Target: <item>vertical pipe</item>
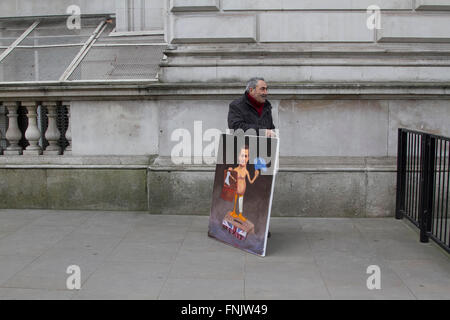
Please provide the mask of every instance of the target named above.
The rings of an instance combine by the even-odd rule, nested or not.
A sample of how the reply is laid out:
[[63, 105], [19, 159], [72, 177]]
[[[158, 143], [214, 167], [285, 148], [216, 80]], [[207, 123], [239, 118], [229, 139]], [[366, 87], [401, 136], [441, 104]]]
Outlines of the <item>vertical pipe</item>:
[[417, 148], [418, 138], [417, 134], [414, 134], [414, 143], [413, 147], [414, 151], [413, 162], [413, 195], [412, 193], [413, 200], [412, 211], [413, 217], [416, 222], [418, 222], [417, 213], [417, 206], [416, 208], [417, 200], [417, 195], [416, 197], [417, 189], [417, 161]]
[[[443, 160], [443, 167], [440, 168], [440, 172], [442, 172], [443, 179], [442, 180], [442, 187], [441, 202], [440, 222], [440, 228], [439, 239], [442, 240], [443, 219], [444, 213], [444, 206], [445, 178], [446, 157], [447, 148], [446, 147], [446, 141], [443, 139], [441, 139], [441, 143], [442, 141], [444, 145], [444, 150], [443, 155], [444, 159]], [[441, 169], [444, 168], [443, 170]]]
[[414, 215], [414, 199], [415, 183], [414, 178], [415, 178], [414, 174], [415, 168], [415, 134], [411, 134], [412, 139], [411, 140], [412, 144], [411, 149], [411, 172], [410, 170], [411, 178], [411, 185], [410, 204], [410, 212], [411, 218], [415, 220]]
[[441, 187], [441, 180], [442, 160], [442, 141], [443, 140], [439, 139], [439, 167], [438, 172], [439, 176], [438, 180], [437, 199], [436, 219], [436, 237], [438, 237], [438, 235], [440, 227], [440, 213], [441, 209], [440, 205]]
[[429, 158], [427, 161], [429, 170], [428, 175], [427, 200], [427, 209], [428, 213], [427, 218], [427, 233], [432, 233], [432, 228], [434, 213], [434, 202], [435, 180], [435, 160], [436, 138], [431, 136], [430, 137], [428, 150]]
[[406, 141], [404, 140], [405, 134], [401, 128], [399, 128], [398, 131], [397, 169], [397, 177], [396, 210], [396, 216], [395, 214], [396, 219], [403, 219], [404, 201], [405, 201], [404, 194], [404, 189], [405, 167], [405, 155], [404, 150], [406, 145]]
[[422, 134], [421, 137], [420, 167], [419, 201], [418, 210], [418, 217], [420, 232], [420, 241], [425, 243], [429, 241], [429, 238], [427, 232], [427, 221], [428, 211], [426, 205], [427, 201], [428, 189], [429, 174], [428, 170], [429, 166], [428, 164], [429, 160], [429, 142], [430, 136], [426, 134]]
[[413, 176], [414, 170], [414, 136], [412, 132], [411, 135], [411, 143], [410, 158], [411, 156], [410, 163], [410, 186], [409, 205], [409, 214], [412, 219], [413, 217], [413, 200], [414, 184], [414, 180]]
[[411, 200], [412, 186], [412, 182], [411, 178], [412, 174], [411, 169], [412, 171], [412, 141], [413, 143], [412, 134], [410, 131], [408, 134], [408, 190], [407, 205], [407, 209], [406, 214], [411, 217]]
[[436, 220], [437, 218], [436, 207], [437, 209], [437, 201], [438, 197], [436, 181], [437, 181], [438, 169], [437, 165], [438, 163], [438, 156], [437, 158], [439, 145], [438, 142], [439, 142], [436, 138], [435, 140], [435, 148], [434, 152], [435, 158], [434, 166], [435, 170], [434, 180], [433, 189], [434, 189], [433, 204], [434, 208], [433, 213], [434, 211], [433, 220], [433, 234], [436, 234], [437, 226]]
[[409, 159], [410, 147], [410, 134], [411, 133], [407, 132], [407, 137], [406, 142], [405, 142], [407, 146], [406, 159], [406, 169], [405, 167], [406, 179], [405, 198], [405, 214], [408, 215], [409, 207], [409, 190], [410, 186], [409, 175], [409, 167], [410, 163]]
[[415, 202], [416, 208], [416, 213], [417, 221], [420, 221], [419, 212], [419, 207], [421, 199], [421, 195], [423, 190], [423, 184], [421, 180], [423, 178], [422, 175], [422, 161], [423, 163], [422, 155], [423, 157], [422, 150], [422, 143], [427, 139], [424, 139], [424, 135], [422, 134], [418, 134], [417, 137], [416, 154], [417, 158], [416, 171], [416, 204]]
[[406, 175], [407, 149], [407, 132], [402, 132], [402, 161], [401, 165], [402, 169], [401, 190], [401, 209], [400, 207], [402, 218], [405, 212], [406, 192]]
[[[450, 235], [449, 238], [449, 243], [447, 243], [447, 238], [448, 232], [447, 234], [448, 218], [448, 213], [449, 195], [449, 189], [450, 171], [450, 156], [447, 165], [447, 186], [446, 201], [446, 205], [445, 224], [444, 239], [444, 243], [450, 246]], [[450, 141], [446, 141], [446, 145], [448, 142], [450, 145]], [[450, 150], [450, 146], [449, 144], [449, 148]]]

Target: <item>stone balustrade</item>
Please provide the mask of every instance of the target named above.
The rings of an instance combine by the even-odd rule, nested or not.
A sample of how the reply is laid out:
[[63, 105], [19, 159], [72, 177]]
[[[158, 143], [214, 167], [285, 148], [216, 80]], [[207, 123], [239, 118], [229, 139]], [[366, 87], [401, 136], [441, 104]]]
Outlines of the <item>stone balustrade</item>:
[[[47, 101], [43, 102], [29, 101], [8, 101], [2, 103], [4, 112], [4, 117], [6, 117], [6, 127], [3, 133], [0, 129], [0, 139], [6, 141], [6, 148], [3, 142], [3, 149], [0, 145], [0, 155], [7, 156], [15, 156], [19, 155], [28, 156], [53, 155], [71, 155], [71, 136], [70, 113], [70, 104], [67, 102]], [[63, 121], [58, 120], [58, 112], [65, 114], [67, 109], [67, 116], [68, 122], [65, 130]]]

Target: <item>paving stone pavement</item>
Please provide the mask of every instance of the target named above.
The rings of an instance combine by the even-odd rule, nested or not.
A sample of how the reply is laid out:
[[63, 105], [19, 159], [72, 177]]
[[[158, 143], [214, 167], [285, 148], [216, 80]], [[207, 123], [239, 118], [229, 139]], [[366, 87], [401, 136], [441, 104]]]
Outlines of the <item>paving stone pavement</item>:
[[[392, 218], [272, 218], [266, 257], [259, 257], [228, 246], [207, 236], [208, 216], [171, 216], [151, 215], [140, 212], [34, 210], [15, 210], [1, 209], [0, 214], [0, 299], [228, 299], [450, 299], [450, 256], [433, 242], [425, 244], [419, 242], [418, 231], [408, 221], [399, 221]], [[381, 289], [368, 290], [367, 285], [369, 275], [366, 268], [376, 264], [381, 270]], [[72, 265], [80, 266], [81, 289], [72, 291], [67, 288], [67, 280], [71, 276], [66, 269]]]

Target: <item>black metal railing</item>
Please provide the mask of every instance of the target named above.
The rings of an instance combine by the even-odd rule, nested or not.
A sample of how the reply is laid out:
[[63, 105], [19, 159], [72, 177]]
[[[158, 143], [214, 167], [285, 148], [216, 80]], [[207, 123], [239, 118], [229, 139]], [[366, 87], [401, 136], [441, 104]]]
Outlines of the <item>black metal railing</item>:
[[449, 173], [450, 165], [449, 160], [450, 138], [427, 133], [399, 128], [398, 133], [397, 183], [396, 214], [397, 219], [407, 218], [420, 229], [420, 242], [428, 242], [430, 237], [450, 253], [450, 221], [448, 217], [449, 197]]

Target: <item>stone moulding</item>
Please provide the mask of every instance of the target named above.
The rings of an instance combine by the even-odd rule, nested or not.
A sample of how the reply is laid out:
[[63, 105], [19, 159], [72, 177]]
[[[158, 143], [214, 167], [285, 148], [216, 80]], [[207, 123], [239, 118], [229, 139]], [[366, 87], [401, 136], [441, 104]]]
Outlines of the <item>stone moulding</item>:
[[[11, 101], [20, 101], [25, 99], [38, 101], [65, 100], [75, 101], [104, 100], [123, 100], [186, 99], [228, 99], [241, 94], [244, 84], [235, 82], [218, 83], [157, 83], [141, 81], [132, 83], [80, 83], [74, 84], [57, 82], [51, 83], [25, 83], [3, 84], [0, 88], [0, 101], [4, 102]], [[325, 82], [313, 82], [281, 83], [271, 82], [270, 86], [272, 99], [450, 99], [450, 82], [394, 82], [341, 82], [337, 83]]]
[[[81, 168], [86, 169], [147, 169], [150, 171], [164, 171], [215, 172], [215, 165], [202, 164], [200, 165], [176, 165], [171, 162], [170, 157], [166, 157], [154, 155], [150, 156], [67, 156], [45, 156], [30, 157], [14, 156], [0, 157], [0, 169], [46, 169], [50, 168], [71, 169], [77, 169]], [[396, 172], [396, 157], [280, 157], [280, 172]]]

